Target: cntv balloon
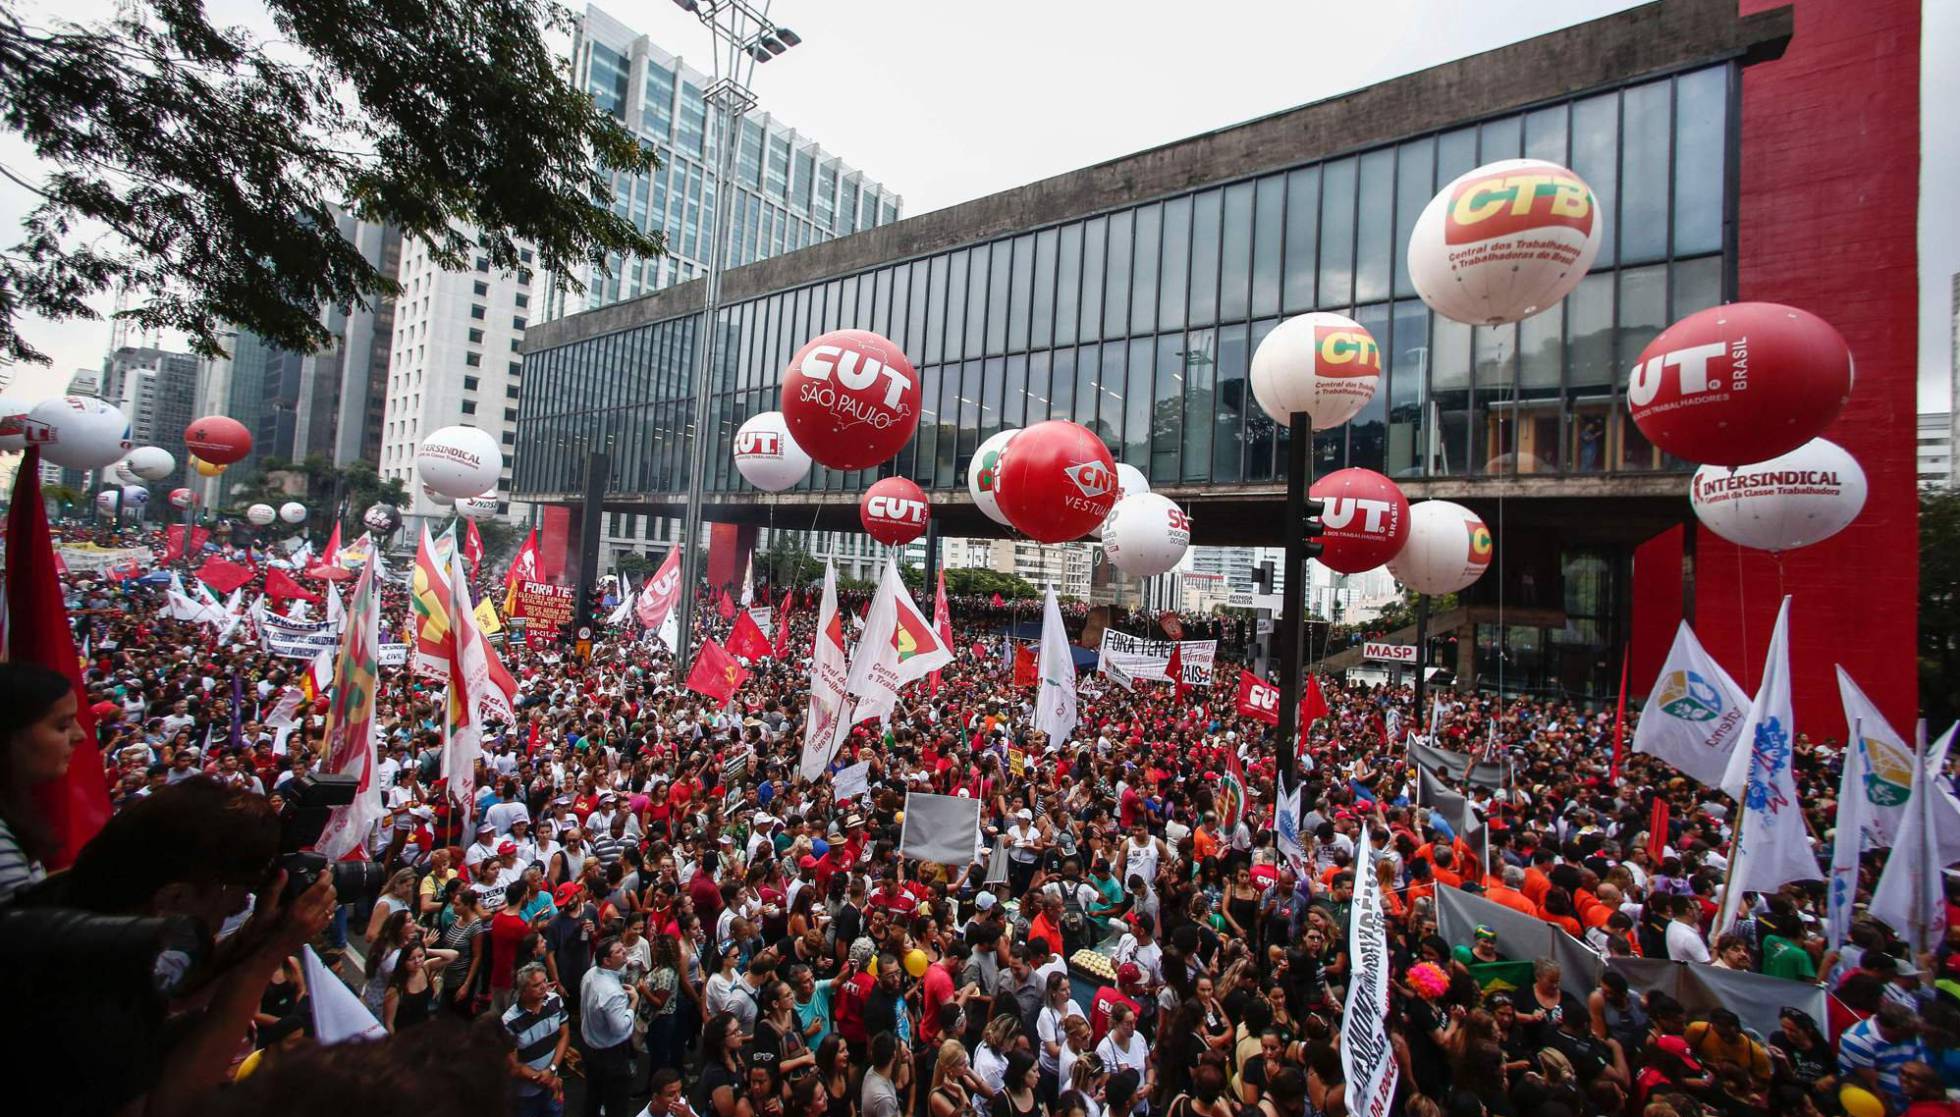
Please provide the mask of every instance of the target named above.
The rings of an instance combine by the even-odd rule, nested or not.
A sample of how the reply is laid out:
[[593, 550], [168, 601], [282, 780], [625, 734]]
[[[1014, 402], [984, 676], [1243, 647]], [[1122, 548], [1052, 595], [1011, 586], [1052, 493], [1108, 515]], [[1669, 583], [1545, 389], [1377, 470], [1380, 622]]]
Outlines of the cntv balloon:
[[1691, 479], [1691, 504], [1700, 522], [1721, 537], [1739, 545], [1778, 553], [1823, 541], [1847, 527], [1860, 514], [1867, 496], [1867, 481], [1861, 466], [1845, 449], [1819, 437], [1790, 452], [1767, 461], [1739, 467], [1702, 466]]
[[437, 493], [455, 499], [477, 496], [495, 487], [502, 471], [503, 457], [497, 438], [478, 427], [456, 425], [437, 429], [419, 444], [415, 457], [416, 471], [422, 482]]
[[55, 465], [78, 470], [102, 469], [120, 460], [131, 448], [129, 421], [119, 409], [98, 398], [86, 396], [60, 396], [45, 400], [33, 407], [24, 422], [27, 444], [40, 446], [42, 457]]
[[908, 478], [894, 476], [881, 479], [866, 489], [860, 501], [860, 518], [865, 531], [878, 541], [890, 545], [900, 545], [912, 541], [926, 530], [930, 513], [928, 501], [923, 491]]
[[179, 487], [169, 492], [168, 501], [172, 507], [182, 510], [190, 508], [195, 502], [195, 494], [188, 488]]
[[262, 503], [254, 503], [245, 510], [245, 519], [253, 525], [261, 527], [269, 525], [276, 519], [276, 511], [272, 506]]
[[1002, 451], [1020, 431], [1020, 427], [998, 431], [980, 444], [969, 466], [967, 478], [968, 488], [977, 508], [991, 520], [1004, 526], [1012, 526], [999, 508], [995, 493]]
[[304, 505], [298, 502], [287, 502], [279, 508], [279, 518], [285, 523], [291, 525], [298, 525], [304, 522], [308, 517], [308, 511]]
[[1573, 171], [1557, 164], [1535, 159], [1509, 159], [1481, 166], [1453, 180], [1427, 204], [1412, 229], [1407, 253], [1410, 278], [1423, 302], [1447, 318], [1474, 325], [1494, 325], [1519, 321], [1558, 303], [1582, 282], [1598, 253], [1603, 237], [1603, 218], [1590, 187]]
[[185, 441], [187, 449], [200, 460], [222, 466], [236, 463], [250, 454], [253, 442], [250, 432], [242, 423], [228, 416], [217, 415], [196, 419], [186, 428]]
[[1049, 420], [1029, 426], [1018, 434], [1003, 452], [995, 493], [998, 505], [1012, 527], [1039, 543], [1058, 543], [1081, 538], [1105, 519], [1119, 496], [1115, 464], [1104, 442], [1088, 428], [1066, 420]]
[[1761, 462], [1796, 449], [1819, 435], [1833, 422], [1853, 389], [1853, 356], [1841, 335], [1824, 320], [1804, 310], [1770, 303], [1735, 303], [1699, 311], [1671, 325], [1645, 347], [1630, 374], [1626, 395], [1632, 418], [1642, 433], [1661, 450], [1692, 463], [1737, 466]]
[[1362, 468], [1347, 468], [1321, 477], [1309, 487], [1309, 496], [1326, 502], [1322, 517], [1326, 532], [1319, 538], [1325, 549], [1317, 561], [1330, 569], [1345, 574], [1361, 573], [1389, 562], [1402, 550], [1410, 534], [1411, 506], [1398, 485], [1382, 474]]
[[1380, 383], [1381, 367], [1379, 346], [1366, 329], [1353, 320], [1337, 314], [1316, 311], [1285, 320], [1262, 340], [1251, 361], [1250, 372], [1251, 387], [1258, 404], [1278, 425], [1286, 426], [1294, 412], [1306, 412], [1315, 430], [1331, 429], [1348, 421], [1372, 399]]
[[900, 348], [886, 337], [864, 330], [837, 330], [812, 339], [795, 354], [784, 377], [781, 408], [791, 437], [812, 459], [834, 469], [847, 470], [870, 468], [891, 459], [912, 436], [918, 423], [921, 391], [920, 378]]
[[783, 412], [767, 411], [752, 416], [737, 430], [733, 445], [733, 456], [737, 470], [750, 484], [765, 492], [781, 492], [791, 488], [809, 474], [812, 458], [791, 437]]
[[151, 481], [163, 480], [176, 470], [175, 457], [161, 447], [146, 446], [133, 449], [125, 460], [131, 470], [140, 480]]
[[1120, 498], [1102, 525], [1103, 546], [1110, 562], [1125, 573], [1140, 577], [1153, 577], [1174, 569], [1190, 544], [1191, 520], [1172, 500], [1160, 494], [1141, 492]]
[[1408, 538], [1400, 552], [1386, 564], [1397, 581], [1423, 594], [1435, 595], [1456, 592], [1475, 582], [1489, 566], [1493, 549], [1492, 537], [1486, 525], [1476, 514], [1454, 502], [1431, 500], [1411, 505]]

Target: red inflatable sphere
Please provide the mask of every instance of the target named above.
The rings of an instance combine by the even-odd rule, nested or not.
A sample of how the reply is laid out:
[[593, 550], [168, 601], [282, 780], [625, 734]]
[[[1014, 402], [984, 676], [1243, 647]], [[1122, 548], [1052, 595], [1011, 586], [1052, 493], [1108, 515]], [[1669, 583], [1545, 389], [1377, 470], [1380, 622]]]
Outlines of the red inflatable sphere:
[[227, 416], [208, 416], [193, 421], [185, 430], [185, 444], [190, 453], [204, 461], [219, 465], [229, 465], [241, 461], [251, 452], [253, 442], [249, 430], [240, 422]]
[[1410, 528], [1410, 503], [1394, 481], [1377, 472], [1361, 468], [1348, 468], [1325, 475], [1310, 486], [1309, 496], [1326, 502], [1322, 516], [1325, 532], [1320, 538], [1325, 548], [1318, 561], [1330, 569], [1345, 574], [1356, 574], [1379, 567], [1397, 556], [1408, 539]]
[[781, 409], [793, 440], [814, 460], [834, 469], [851, 470], [873, 467], [893, 458], [913, 434], [918, 423], [921, 387], [916, 371], [896, 343], [867, 330], [838, 330], [814, 338], [795, 354], [784, 376]]
[[926, 529], [930, 514], [929, 504], [923, 491], [912, 481], [903, 477], [894, 476], [881, 479], [866, 489], [860, 500], [860, 519], [865, 531], [879, 542], [889, 545], [905, 544], [919, 537]]
[[1056, 543], [1079, 539], [1101, 524], [1121, 494], [1114, 462], [1104, 442], [1085, 426], [1062, 420], [1049, 420], [1029, 426], [1014, 438], [1002, 452], [995, 487], [997, 505], [1015, 529], [1037, 542]]
[[1626, 394], [1632, 418], [1642, 433], [1663, 451], [1690, 462], [1732, 466], [1752, 464], [1785, 454], [1819, 436], [1832, 423], [1853, 389], [1853, 358], [1845, 340], [1828, 322], [1806, 311], [1771, 303], [1736, 303], [1700, 311], [1672, 324], [1645, 347], [1631, 373]]

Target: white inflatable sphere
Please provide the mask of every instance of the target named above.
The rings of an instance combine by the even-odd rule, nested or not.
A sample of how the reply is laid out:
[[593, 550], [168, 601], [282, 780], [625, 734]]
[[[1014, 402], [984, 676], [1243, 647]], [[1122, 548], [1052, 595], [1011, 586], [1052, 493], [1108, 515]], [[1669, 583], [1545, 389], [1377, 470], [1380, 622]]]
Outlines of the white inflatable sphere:
[[[1130, 496], [1151, 492], [1148, 480], [1141, 470], [1126, 463], [1118, 462], [1116, 468], [1119, 495], [1118, 502]], [[1107, 516], [1104, 522], [1090, 531], [1090, 537], [1101, 540], [1108, 520]], [[1114, 505], [1110, 514], [1114, 516]]]
[[1103, 524], [1103, 546], [1112, 564], [1131, 576], [1152, 577], [1174, 569], [1189, 547], [1191, 520], [1171, 499], [1159, 494], [1144, 492], [1120, 498]]
[[1570, 169], [1539, 159], [1510, 159], [1481, 166], [1455, 179], [1428, 203], [1412, 229], [1408, 249], [1409, 276], [1422, 300], [1438, 313], [1457, 321], [1478, 326], [1517, 322], [1555, 305], [1579, 285], [1591, 266], [1602, 243], [1604, 221], [1590, 187]]
[[147, 488], [139, 484], [130, 484], [124, 486], [121, 492], [121, 502], [123, 507], [131, 509], [140, 509], [146, 506], [150, 498], [150, 494]]
[[160, 447], [144, 446], [132, 450], [125, 461], [132, 473], [138, 478], [145, 481], [158, 481], [170, 476], [176, 469], [176, 462], [172, 454]]
[[1779, 553], [1821, 542], [1847, 527], [1861, 512], [1867, 496], [1867, 479], [1859, 463], [1842, 447], [1818, 437], [1788, 453], [1759, 463], [1735, 467], [1703, 465], [1691, 480], [1691, 503], [1699, 521], [1722, 538], [1743, 546]]
[[30, 410], [26, 422], [28, 441], [40, 445], [43, 458], [56, 465], [77, 470], [102, 469], [121, 459], [131, 449], [129, 421], [119, 409], [98, 398], [85, 396], [60, 396], [43, 401]]
[[1285, 320], [1262, 340], [1250, 364], [1250, 383], [1257, 402], [1273, 421], [1284, 427], [1296, 411], [1308, 414], [1314, 430], [1326, 430], [1345, 424], [1373, 398], [1381, 379], [1380, 347], [1364, 327], [1353, 320], [1334, 313], [1314, 312]]
[[138, 484], [141, 479], [131, 470], [128, 458], [124, 459], [115, 463], [109, 470], [110, 478], [124, 486]]
[[454, 505], [456, 512], [466, 520], [481, 521], [493, 518], [498, 514], [498, 501], [494, 494], [458, 499]]
[[18, 451], [24, 449], [27, 443], [25, 426], [32, 404], [23, 398], [15, 395], [0, 394], [0, 451]]
[[432, 503], [440, 507], [451, 507], [455, 502], [455, 498], [439, 492], [425, 484], [421, 486], [422, 495]]
[[116, 514], [120, 501], [120, 489], [114, 488], [108, 488], [100, 491], [96, 498], [96, 507], [105, 514]]
[[733, 456], [737, 470], [751, 485], [765, 492], [780, 492], [792, 488], [809, 473], [813, 459], [794, 441], [781, 411], [764, 411], [753, 416], [738, 428], [733, 443]]
[[276, 519], [276, 513], [271, 505], [260, 503], [256, 503], [246, 508], [245, 517], [250, 524], [261, 527], [271, 524]]
[[479, 428], [459, 425], [441, 428], [427, 436], [418, 447], [415, 459], [416, 470], [423, 483], [436, 492], [455, 499], [477, 496], [495, 487], [500, 477], [503, 465], [502, 452], [496, 437]]
[[1438, 595], [1460, 591], [1475, 582], [1489, 566], [1493, 547], [1492, 536], [1481, 518], [1463, 506], [1443, 500], [1430, 500], [1411, 505], [1409, 537], [1399, 553], [1386, 564], [1391, 575], [1402, 584], [1423, 594]]
[[979, 510], [991, 520], [1005, 527], [1013, 527], [998, 506], [997, 491], [1002, 454], [1010, 441], [1020, 432], [1020, 428], [1010, 428], [998, 432], [981, 443], [969, 465], [967, 480], [969, 492]]
[[297, 525], [302, 523], [308, 518], [308, 511], [304, 505], [298, 502], [287, 502], [281, 506], [278, 512], [279, 518], [288, 525]]

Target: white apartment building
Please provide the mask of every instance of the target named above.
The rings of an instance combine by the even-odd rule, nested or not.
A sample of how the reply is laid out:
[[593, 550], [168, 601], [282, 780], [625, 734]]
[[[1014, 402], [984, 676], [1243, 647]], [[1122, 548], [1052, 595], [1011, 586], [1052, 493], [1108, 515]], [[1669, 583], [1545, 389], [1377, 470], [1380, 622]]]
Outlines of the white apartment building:
[[1060, 596], [1084, 600], [1089, 598], [1093, 563], [1098, 544], [1080, 542], [1046, 545], [1023, 539], [998, 540], [961, 538], [943, 540], [942, 564], [945, 569], [987, 569], [1017, 575], [1040, 589], [1052, 584]]
[[1954, 428], [1951, 412], [1929, 412], [1918, 415], [1917, 434], [1917, 483], [1923, 487], [1944, 487], [1952, 484], [1954, 479]]

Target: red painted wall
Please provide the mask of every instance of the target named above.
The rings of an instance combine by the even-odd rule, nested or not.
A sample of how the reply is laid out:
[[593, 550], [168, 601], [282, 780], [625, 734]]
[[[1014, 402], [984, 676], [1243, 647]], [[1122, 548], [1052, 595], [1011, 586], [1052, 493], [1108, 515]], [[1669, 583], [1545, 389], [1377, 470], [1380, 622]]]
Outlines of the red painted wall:
[[756, 544], [758, 529], [752, 525], [742, 525], [715, 523], [709, 526], [709, 551], [706, 574], [708, 584], [716, 589], [728, 588], [732, 591], [739, 590], [743, 575]]
[[565, 582], [562, 577], [570, 567], [572, 558], [571, 543], [573, 535], [573, 509], [565, 505], [545, 505], [541, 511], [539, 538], [539, 562], [541, 575], [544, 580], [559, 584]]
[[[1845, 732], [1833, 667], [1842, 662], [1899, 732], [1909, 734], [1917, 711], [1916, 668], [1917, 539], [1915, 479], [1916, 351], [1920, 0], [1796, 0], [1794, 33], [1784, 57], [1744, 68], [1740, 175], [1739, 298], [1792, 304], [1824, 316], [1845, 336], [1856, 357], [1853, 397], [1826, 436], [1852, 452], [1867, 474], [1870, 492], [1862, 516], [1835, 539], [1776, 558], [1699, 534], [1695, 626], [1708, 649], [1752, 692], [1759, 680], [1780, 596], [1793, 594], [1791, 631], [1796, 729], [1813, 737]], [[1784, 0], [1740, 0], [1743, 14], [1780, 6]]]
[[1628, 648], [1628, 694], [1645, 697], [1658, 676], [1683, 614], [1683, 552], [1685, 528], [1677, 526], [1654, 536], [1635, 548], [1632, 571], [1632, 628]]

